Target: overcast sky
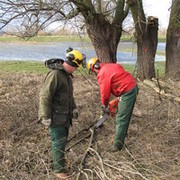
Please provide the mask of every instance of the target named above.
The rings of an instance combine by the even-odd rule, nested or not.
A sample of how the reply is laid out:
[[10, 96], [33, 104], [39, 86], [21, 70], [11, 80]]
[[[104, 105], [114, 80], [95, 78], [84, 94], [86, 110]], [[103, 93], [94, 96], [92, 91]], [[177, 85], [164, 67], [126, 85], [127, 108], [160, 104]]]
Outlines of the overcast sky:
[[[170, 9], [172, 0], [142, 0], [143, 2], [143, 6], [146, 17], [149, 16], [154, 16], [158, 17], [159, 21], [159, 29], [166, 28], [167, 28], [167, 27], [169, 23]], [[55, 23], [53, 24], [48, 28], [51, 29], [56, 29], [59, 25], [59, 23]]]
[[143, 5], [146, 16], [154, 16], [158, 17], [159, 21], [159, 24], [160, 28], [167, 28], [169, 22], [170, 10], [172, 0], [143, 0]]

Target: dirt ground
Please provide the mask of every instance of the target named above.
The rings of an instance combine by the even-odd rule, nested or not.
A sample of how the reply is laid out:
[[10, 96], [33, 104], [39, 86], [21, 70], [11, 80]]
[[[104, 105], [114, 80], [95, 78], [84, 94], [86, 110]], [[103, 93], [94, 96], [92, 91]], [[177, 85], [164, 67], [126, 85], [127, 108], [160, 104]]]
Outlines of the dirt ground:
[[[161, 96], [148, 86], [139, 83], [139, 92], [134, 111], [129, 128], [125, 143], [128, 146], [120, 152], [110, 153], [108, 150], [113, 144], [115, 129], [115, 118], [108, 118], [104, 125], [95, 132], [93, 144], [90, 149], [83, 168], [80, 175], [80, 164], [89, 144], [91, 131], [90, 130], [100, 117], [101, 111], [100, 95], [97, 83], [94, 76], [84, 75], [76, 75], [74, 79], [74, 95], [79, 112], [79, 118], [73, 121], [73, 125], [70, 129], [69, 142], [66, 149], [67, 167], [69, 171], [70, 179], [78, 179], [125, 180], [158, 179], [165, 180], [167, 179], [176, 180], [180, 179], [180, 103], [169, 97]], [[13, 180], [18, 180], [22, 179], [31, 180], [44, 180], [55, 179], [52, 168], [51, 145], [48, 129], [37, 123], [38, 115], [38, 106], [39, 92], [45, 75], [29, 74], [11, 74], [0, 71], [0, 168], [0, 179]], [[179, 97], [180, 95], [176, 88], [172, 88], [170, 92]]]

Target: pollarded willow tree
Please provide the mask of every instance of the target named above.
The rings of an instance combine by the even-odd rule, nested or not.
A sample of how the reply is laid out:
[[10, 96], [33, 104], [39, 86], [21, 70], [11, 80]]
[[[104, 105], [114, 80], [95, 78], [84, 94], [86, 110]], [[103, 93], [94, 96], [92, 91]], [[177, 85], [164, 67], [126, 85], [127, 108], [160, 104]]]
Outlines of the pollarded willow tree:
[[151, 16], [151, 17], [146, 18], [143, 8], [143, 5], [142, 0], [127, 0], [128, 3], [132, 14], [135, 26], [136, 33], [137, 39], [137, 61], [138, 65], [137, 76], [140, 80], [149, 79], [155, 77], [155, 66], [154, 68], [156, 49], [157, 51], [158, 33], [158, 19]]
[[28, 36], [32, 36], [36, 34], [38, 30], [54, 22], [62, 22], [65, 24], [73, 20], [77, 22], [77, 26], [82, 27], [82, 25], [79, 20], [83, 18], [84, 23], [89, 37], [91, 40], [97, 55], [100, 60], [106, 62], [116, 62], [117, 60], [116, 53], [117, 55], [117, 49], [122, 33], [122, 25], [124, 20], [128, 14], [128, 6], [126, 6], [125, 0], [103, 0], [105, 1], [99, 0], [39, 0], [0, 0], [0, 23], [1, 27], [3, 27], [10, 23], [14, 21], [14, 24], [19, 25], [20, 31], [24, 31], [23, 35]]
[[167, 32], [166, 45], [166, 75], [172, 74], [177, 71], [179, 71], [180, 73], [180, 1], [178, 0], [172, 0], [172, 3], [170, 17], [169, 24]]

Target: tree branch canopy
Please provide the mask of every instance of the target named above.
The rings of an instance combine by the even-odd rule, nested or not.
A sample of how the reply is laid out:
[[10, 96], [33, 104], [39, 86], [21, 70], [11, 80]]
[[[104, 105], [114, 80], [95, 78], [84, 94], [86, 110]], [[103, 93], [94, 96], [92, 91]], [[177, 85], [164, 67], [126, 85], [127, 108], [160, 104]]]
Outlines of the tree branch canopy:
[[[26, 21], [26, 27], [28, 23], [28, 25], [33, 28], [34, 25], [38, 23], [38, 26], [41, 26], [41, 24], [50, 24], [51, 20], [54, 23], [56, 18], [58, 22], [61, 21], [66, 21], [75, 18], [77, 18], [83, 15], [84, 19], [87, 18], [92, 18], [94, 14], [101, 14], [111, 23], [121, 24], [123, 19], [127, 16], [128, 8], [124, 9], [125, 0], [117, 0], [119, 1], [111, 0], [112, 1], [104, 0], [105, 1], [99, 0], [58, 0], [60, 1], [50, 0], [47, 1], [43, 0], [30, 0], [32, 1], [26, 0], [0, 0], [0, 30], [9, 24], [12, 25], [22, 27]], [[37, 18], [34, 17], [39, 17], [37, 22]], [[37, 15], [33, 17], [32, 19], [33, 15]]]
[[[21, 31], [25, 31], [30, 29], [34, 29], [35, 26], [38, 26], [42, 28], [56, 21], [61, 22], [63, 22], [69, 19], [71, 19], [75, 17], [79, 14], [79, 11], [74, 4], [69, 1], [57, 1], [51, 0], [47, 1], [39, 0], [29, 1], [25, 0], [12, 0], [14, 1], [7, 0], [3, 0], [5, 1], [0, 1], [0, 29], [1, 29], [7, 26], [8, 24], [17, 27], [21, 28]], [[26, 27], [29, 26], [29, 28], [24, 28], [22, 27]], [[40, 28], [36, 29], [37, 30], [41, 30]]]

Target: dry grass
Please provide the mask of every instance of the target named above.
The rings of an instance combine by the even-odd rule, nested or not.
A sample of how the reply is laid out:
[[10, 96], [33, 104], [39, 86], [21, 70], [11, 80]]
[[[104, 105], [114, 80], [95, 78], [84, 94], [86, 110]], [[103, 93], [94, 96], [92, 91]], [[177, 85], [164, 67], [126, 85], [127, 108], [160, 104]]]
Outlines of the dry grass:
[[[180, 123], [179, 104], [167, 98], [163, 98], [161, 103], [157, 94], [149, 88], [144, 86], [139, 86], [140, 89], [136, 106], [142, 113], [141, 117], [132, 116], [132, 119], [126, 140], [127, 148], [120, 152], [113, 153], [109, 153], [108, 149], [113, 143], [115, 128], [115, 119], [110, 118], [105, 122], [103, 127], [96, 132], [95, 138], [86, 160], [84, 168], [79, 179], [125, 180], [158, 179], [166, 180], [167, 179], [175, 180], [180, 179]], [[39, 91], [45, 75], [27, 74], [16, 74], [0, 73], [0, 162], [0, 179], [12, 180], [19, 179], [34, 180], [55, 179], [52, 169], [51, 144], [50, 138], [47, 130], [41, 124], [37, 124], [38, 112], [38, 101]], [[89, 140], [90, 139], [86, 138], [76, 145], [73, 144], [91, 132], [87, 129], [100, 117], [100, 98], [97, 84], [95, 78], [90, 81], [95, 83], [94, 87], [85, 79], [77, 75], [74, 79], [75, 98], [79, 109], [80, 115], [78, 119], [73, 121], [73, 126], [70, 130], [69, 141], [67, 148], [66, 156], [68, 160], [68, 167], [70, 174], [70, 179], [75, 179], [79, 172], [79, 166], [84, 153], [88, 146]]]

